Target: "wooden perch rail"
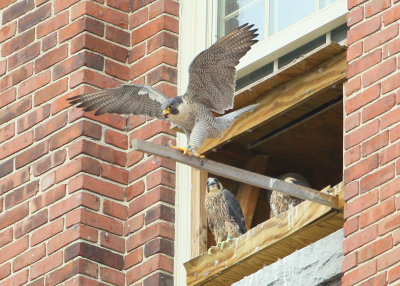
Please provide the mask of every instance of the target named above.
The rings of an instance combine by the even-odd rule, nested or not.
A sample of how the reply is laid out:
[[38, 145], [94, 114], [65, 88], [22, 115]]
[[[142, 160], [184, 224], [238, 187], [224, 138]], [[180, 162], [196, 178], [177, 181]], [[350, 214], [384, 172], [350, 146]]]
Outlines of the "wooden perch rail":
[[307, 200], [338, 209], [338, 198], [318, 191], [313, 189], [289, 183], [270, 177], [234, 167], [214, 161], [206, 159], [200, 159], [196, 157], [184, 155], [180, 152], [169, 147], [137, 139], [133, 139], [133, 149], [158, 156], [172, 159], [176, 161], [196, 168], [201, 169], [213, 174], [227, 178], [250, 185], [269, 190], [276, 191], [302, 199]]

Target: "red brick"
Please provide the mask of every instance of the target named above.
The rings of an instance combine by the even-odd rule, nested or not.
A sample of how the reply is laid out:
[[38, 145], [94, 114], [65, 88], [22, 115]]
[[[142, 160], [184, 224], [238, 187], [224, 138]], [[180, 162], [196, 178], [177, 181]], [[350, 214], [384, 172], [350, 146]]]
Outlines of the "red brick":
[[113, 285], [124, 286], [125, 284], [125, 277], [124, 273], [121, 273], [121, 271], [116, 271], [116, 270], [111, 268], [101, 267], [100, 272], [100, 274], [101, 280], [112, 284]]
[[59, 29], [69, 23], [69, 15], [68, 11], [64, 11], [66, 12], [61, 13], [54, 17], [46, 21], [43, 21], [42, 23], [38, 25], [37, 30], [37, 38], [41, 38]]
[[46, 252], [45, 249], [45, 244], [41, 244], [43, 245], [38, 246], [27, 252], [15, 258], [14, 262], [13, 263], [13, 271], [15, 272], [25, 267], [34, 263], [44, 257]]
[[344, 171], [344, 182], [347, 183], [352, 181], [358, 179], [366, 174], [370, 173], [372, 170], [376, 169], [379, 165], [379, 156], [378, 154], [374, 154], [354, 164], [350, 167], [346, 168]]
[[400, 248], [397, 248], [390, 251], [386, 251], [385, 254], [384, 254], [378, 258], [378, 260], [377, 264], [378, 270], [382, 270], [387, 268], [397, 262], [400, 261]]
[[32, 265], [30, 269], [30, 279], [32, 280], [46, 273], [48, 273], [62, 264], [63, 260], [63, 255], [62, 250], [58, 252], [49, 256], [42, 260]]
[[369, 174], [360, 180], [360, 191], [361, 193], [366, 192], [386, 182], [394, 177], [395, 173], [395, 165], [393, 164], [385, 167], [379, 170]]
[[106, 39], [129, 47], [130, 45], [130, 35], [129, 33], [117, 28], [111, 26], [107, 26], [106, 29], [106, 34], [105, 32]]
[[384, 94], [400, 87], [400, 73], [398, 73], [386, 79], [382, 82], [382, 94]]
[[[8, 56], [14, 52], [23, 48], [34, 42], [35, 37], [35, 33], [34, 29], [33, 29], [14, 37], [10, 40], [2, 44], [2, 48], [1, 49], [3, 57]], [[8, 38], [12, 37], [15, 33], [15, 26], [11, 25], [3, 27], [0, 31], [0, 42], [3, 41]]]
[[348, 254], [343, 258], [342, 267], [342, 271], [343, 273], [346, 272], [351, 269], [357, 266], [357, 253], [350, 253], [352, 254]]
[[392, 56], [393, 55], [394, 55], [400, 51], [400, 39], [398, 38], [395, 39], [389, 42], [383, 46], [383, 57], [384, 59]]
[[137, 232], [127, 239], [126, 243], [127, 251], [129, 251], [138, 247], [144, 244], [154, 238], [159, 237], [163, 237], [168, 238], [172, 240], [174, 239], [174, 230], [173, 226], [163, 222], [158, 222], [150, 226]]
[[129, 51], [129, 53], [128, 63], [131, 63], [140, 59], [144, 57], [146, 52], [146, 44], [144, 43], [136, 45]]
[[396, 179], [387, 183], [380, 188], [379, 196], [381, 201], [393, 196], [399, 192], [400, 192], [400, 187], [399, 189], [400, 183], [400, 178], [396, 178]]
[[128, 27], [128, 16], [126, 13], [122, 12], [106, 7], [105, 7], [93, 2], [84, 2], [78, 4], [80, 5], [75, 5], [72, 9], [71, 14], [71, 18], [74, 19], [80, 17], [84, 13], [89, 15], [97, 19], [113, 24], [122, 28], [127, 29]]
[[4, 178], [0, 179], [0, 194], [3, 194], [16, 187], [28, 181], [30, 176], [29, 171], [29, 167], [24, 169], [16, 171]]
[[[93, 242], [97, 242], [97, 238], [98, 234], [96, 229], [87, 226], [82, 224], [77, 224], [68, 228], [62, 232], [55, 236], [50, 239], [47, 244], [47, 249], [48, 253], [52, 253], [67, 245], [76, 240], [82, 239]], [[72, 215], [77, 212], [79, 213], [83, 211], [89, 212], [81, 209], [75, 209], [75, 210], [67, 214], [67, 221], [69, 220], [68, 216]], [[71, 225], [67, 225], [67, 227]]]
[[[36, 176], [38, 176], [57, 166], [62, 164], [65, 161], [66, 157], [66, 151], [64, 150], [60, 150], [55, 152], [54, 152], [35, 163], [32, 168], [32, 173]], [[55, 175], [54, 177], [54, 182], [55, 180]]]
[[57, 36], [57, 32], [55, 32], [47, 36], [42, 39], [42, 51], [44, 52], [56, 46], [58, 42]]
[[20, 84], [18, 90], [18, 96], [19, 98], [24, 96], [41, 87], [49, 83], [50, 81], [50, 71], [45, 71], [43, 72], [35, 75], [31, 77], [25, 81]]
[[35, 135], [35, 140], [37, 141], [60, 129], [67, 124], [67, 113], [62, 113], [54, 117], [37, 127], [36, 127], [34, 131]]
[[374, 0], [372, 1], [371, 1], [365, 5], [365, 13], [366, 17], [369, 17], [374, 15], [386, 9], [391, 5], [391, 1], [389, 0]]
[[68, 78], [64, 78], [60, 80], [51, 84], [44, 88], [39, 91], [36, 92], [34, 96], [34, 105], [36, 106], [40, 105], [45, 102], [46, 102], [59, 95], [66, 91], [68, 88]]
[[[78, 173], [83, 172], [84, 172], [96, 175], [100, 175], [100, 171], [101, 169], [100, 164], [98, 161], [91, 158], [85, 157], [80, 157], [71, 161], [66, 165], [56, 171], [56, 182], [59, 182], [71, 177]], [[69, 192], [71, 193], [77, 190], [72, 187], [72, 185], [70, 185]]]
[[396, 5], [393, 5], [390, 9], [383, 14], [383, 21], [384, 25], [388, 25], [393, 22], [399, 19], [400, 17], [400, 6]]
[[40, 53], [40, 43], [37, 42], [21, 50], [9, 57], [8, 62], [8, 70], [11, 70], [37, 57]]
[[118, 78], [122, 80], [129, 81], [130, 79], [130, 72], [129, 67], [124, 64], [119, 64], [113, 61], [107, 60], [106, 59], [105, 66], [105, 72], [110, 75], [114, 77]]
[[346, 204], [344, 210], [344, 217], [347, 218], [359, 213], [363, 210], [368, 208], [372, 206], [378, 202], [378, 191], [374, 190], [365, 194]]
[[79, 35], [80, 38], [85, 39], [84, 35], [80, 35], [81, 34], [86, 31], [102, 37], [104, 36], [104, 23], [101, 22], [92, 18], [84, 17], [73, 22], [69, 25], [64, 28], [60, 29], [59, 34], [59, 42], [61, 43], [65, 41], [75, 37], [75, 36]]
[[395, 213], [395, 214], [392, 215], [386, 218], [381, 222], [379, 223], [378, 227], [378, 231], [379, 235], [382, 235], [399, 227], [400, 225], [400, 214]]
[[172, 204], [174, 204], [175, 191], [162, 187], [158, 187], [153, 190], [147, 192], [143, 195], [141, 197], [137, 198], [134, 200], [129, 204], [128, 213], [128, 217], [129, 217], [152, 205], [157, 202], [161, 201], [166, 202]]
[[2, 9], [10, 5], [15, 2], [17, 1], [15, 0], [5, 0], [1, 2], [0, 5], [0, 9]]
[[49, 188], [55, 184], [55, 172], [52, 172], [42, 177], [40, 181], [40, 187], [41, 191], [43, 191]]
[[148, 225], [153, 222], [157, 220], [163, 220], [168, 221], [173, 223], [175, 218], [175, 213], [173, 208], [163, 205], [157, 205], [153, 207], [146, 211], [145, 220], [145, 224]]
[[[84, 70], [79, 70], [70, 76], [70, 88], [73, 88], [79, 85], [84, 83], [92, 85], [99, 87], [103, 89], [108, 88], [113, 88], [121, 85], [121, 83], [115, 79], [108, 76], [91, 70], [83, 69]], [[121, 116], [111, 114], [105, 114], [100, 116], [95, 116], [96, 119], [111, 117], [116, 118]], [[94, 114], [94, 112], [84, 114], [89, 117], [89, 114]], [[113, 123], [116, 124], [117, 122]], [[115, 115], [111, 116], [110, 115]]]
[[104, 135], [105, 142], [112, 145], [126, 150], [128, 147], [128, 138], [126, 134], [114, 131], [115, 130], [107, 129], [105, 132], [105, 137]]
[[30, 232], [34, 229], [35, 229], [44, 224], [48, 221], [48, 211], [49, 210], [45, 209], [31, 216], [25, 220], [18, 223], [14, 225], [15, 231], [14, 235], [16, 239]]
[[[16, 32], [16, 22], [15, 22], [8, 25], [4, 26], [1, 28], [0, 29], [0, 43], [6, 40], [11, 38], [11, 37], [15, 36]], [[24, 39], [20, 38], [20, 42], [21, 41]]]
[[16, 85], [22, 81], [29, 77], [33, 74], [33, 62], [25, 65], [13, 71], [9, 74], [3, 77], [2, 81], [0, 83], [0, 91], [2, 91], [6, 89]]
[[348, 166], [360, 160], [361, 156], [361, 148], [358, 144], [350, 149], [346, 151], [345, 150], [344, 156], [345, 166]]
[[135, 232], [139, 229], [143, 227], [144, 223], [144, 214], [142, 214], [137, 216], [136, 216], [126, 221], [124, 227], [124, 232], [125, 236]]
[[50, 105], [44, 105], [39, 108], [36, 109], [31, 112], [26, 114], [17, 121], [17, 129], [18, 133], [20, 133], [40, 122], [50, 116]]
[[381, 86], [380, 84], [376, 84], [367, 89], [361, 93], [360, 93], [355, 96], [346, 100], [345, 105], [346, 113], [348, 114], [352, 113], [365, 105], [378, 98], [380, 94]]
[[349, 273], [347, 273], [342, 277], [342, 281], [343, 285], [355, 285], [356, 283], [361, 281], [369, 277], [377, 272], [377, 264], [376, 260], [373, 260], [361, 266], [356, 268], [356, 269]]
[[114, 166], [110, 165], [102, 164], [102, 169], [101, 171], [102, 177], [109, 179], [113, 181], [118, 182], [122, 184], [127, 184], [128, 182], [128, 171], [124, 169]]
[[[14, 158], [10, 158], [12, 159], [4, 160], [3, 159], [2, 163], [0, 163], [0, 178], [5, 176], [13, 172], [14, 168]], [[2, 210], [2, 200], [0, 200], [0, 213]]]
[[28, 284], [26, 285], [29, 286], [41, 286], [45, 285], [45, 281], [44, 279], [46, 278], [42, 277], [40, 278], [39, 278]]
[[104, 286], [109, 285], [104, 283], [99, 282], [97, 278], [93, 279], [90, 278], [82, 275], [83, 274], [78, 274], [66, 280], [63, 284], [65, 286], [86, 285], [84, 286]]
[[0, 266], [0, 280], [2, 280], [6, 277], [8, 277], [11, 273], [11, 264], [9, 263], [7, 263]]
[[371, 85], [373, 83], [381, 79], [396, 70], [396, 59], [394, 58], [390, 58], [366, 72], [362, 74], [362, 85], [363, 87], [367, 87]]
[[179, 16], [179, 3], [171, 0], [162, 0], [156, 2], [149, 7], [149, 15], [150, 19], [154, 18], [159, 15], [163, 13], [169, 14], [173, 16]]
[[375, 32], [380, 29], [381, 25], [381, 18], [378, 16], [355, 26], [350, 29], [347, 35], [347, 44], [350, 45], [355, 42], [366, 37], [367, 36]]
[[157, 254], [145, 262], [140, 265], [133, 268], [127, 272], [126, 280], [129, 284], [138, 280], [144, 277], [152, 272], [156, 270], [163, 270], [172, 273], [173, 269], [173, 260], [162, 255]]
[[64, 61], [54, 66], [53, 71], [53, 79], [57, 79], [62, 77], [83, 66], [86, 66], [102, 71], [104, 66], [104, 60], [103, 56], [88, 51], [84, 51], [80, 53], [70, 57]]
[[383, 115], [380, 119], [380, 126], [381, 130], [389, 126], [399, 122], [400, 114], [400, 108], [397, 108]]
[[10, 22], [15, 19], [29, 11], [33, 10], [34, 8], [34, 1], [32, 0], [27, 0], [23, 1], [20, 1], [3, 11], [2, 19], [2, 23], [3, 25], [8, 22]]
[[[97, 264], [87, 260], [82, 259], [78, 259], [73, 261], [54, 271], [46, 276], [46, 283], [49, 285], [56, 285], [65, 280], [73, 276], [78, 273], [85, 274], [89, 276], [97, 278], [98, 274], [98, 268]], [[88, 285], [86, 284], [74, 284], [77, 285]]]
[[176, 68], [173, 68], [169, 66], [163, 65], [162, 65], [155, 68], [147, 74], [146, 73], [146, 77], [148, 85], [154, 85], [159, 82], [164, 81], [169, 82], [175, 84], [177, 83], [177, 72]]
[[116, 164], [120, 166], [125, 166], [126, 158], [123, 152], [115, 150], [111, 148], [97, 144], [93, 142], [84, 139], [73, 143], [69, 148], [70, 158], [73, 158], [78, 155], [83, 153], [97, 158], [107, 162]]
[[19, 18], [18, 23], [18, 32], [22, 32], [32, 27], [41, 22], [45, 19], [51, 16], [51, 5], [49, 2], [48, 4], [39, 7], [39, 8], [35, 9], [30, 13], [24, 16]]
[[388, 273], [385, 272], [381, 273], [360, 284], [360, 286], [374, 286], [387, 285], [387, 280], [386, 278], [387, 274]]
[[31, 98], [27, 98], [23, 99], [5, 107], [2, 111], [0, 115], [0, 124], [1, 124], [5, 123], [18, 116], [24, 113], [30, 109], [31, 109], [32, 104], [31, 102]]
[[370, 53], [369, 53], [362, 57], [349, 63], [347, 67], [347, 77], [350, 78], [366, 70], [371, 67], [376, 65], [381, 62], [382, 58], [382, 49], [378, 49], [374, 51]]
[[[364, 44], [364, 52], [367, 52], [383, 44], [396, 37], [399, 33], [399, 29], [397, 24], [395, 25], [391, 25], [391, 26], [372, 35], [365, 39]], [[377, 51], [382, 51], [379, 49], [377, 49]], [[383, 0], [378, 0], [381, 1]]]
[[1, 285], [4, 286], [24, 285], [25, 285], [28, 280], [28, 274], [29, 270], [27, 269], [25, 270], [24, 270], [15, 275], [14, 275], [6, 280], [3, 280]]
[[171, 32], [178, 33], [178, 21], [175, 19], [169, 16], [165, 15], [162, 16], [157, 18], [137, 29], [132, 32], [132, 38], [133, 44], [136, 44], [141, 42], [155, 34], [163, 30], [167, 30]]
[[116, 218], [118, 218], [122, 220], [126, 220], [127, 218], [127, 207], [118, 203], [117, 203], [104, 199], [103, 206], [103, 210], [104, 214], [107, 214]]
[[5, 196], [5, 209], [9, 209], [35, 195], [38, 191], [38, 181], [33, 181], [28, 184], [9, 193]]
[[52, 220], [64, 214], [69, 212], [74, 209], [81, 206], [96, 210], [99, 210], [100, 204], [100, 199], [93, 195], [83, 192], [79, 192], [51, 206], [49, 210], [49, 219]]
[[2, 100], [0, 103], [0, 108], [1, 108], [10, 104], [10, 103], [15, 101], [16, 97], [16, 89], [14, 88], [10, 89], [7, 90], [7, 91], [0, 93], [0, 98], [1, 96]]
[[25, 236], [7, 245], [2, 248], [2, 254], [0, 257], [0, 264], [7, 261], [12, 260], [10, 259], [25, 251], [28, 247], [28, 236]]
[[358, 181], [354, 181], [349, 184], [345, 185], [344, 197], [345, 201], [347, 201], [359, 194], [359, 183]]
[[369, 140], [365, 141], [362, 145], [362, 155], [365, 156], [370, 154], [382, 148], [388, 144], [389, 138], [389, 132], [385, 131], [372, 138]]
[[389, 235], [385, 237], [373, 242], [373, 243], [363, 247], [358, 251], [358, 263], [360, 264], [365, 261], [375, 257], [387, 251], [393, 247], [393, 241], [392, 237]]
[[101, 246], [114, 250], [118, 252], [123, 253], [125, 252], [125, 239], [115, 235], [111, 234], [107, 232], [101, 232], [100, 237], [100, 242]]
[[347, 26], [350, 27], [354, 25], [364, 19], [364, 15], [363, 10], [364, 12], [364, 7], [358, 7], [349, 11], [346, 18], [347, 18]]
[[[163, 46], [173, 49], [177, 50], [178, 48], [178, 36], [174, 34], [170, 33], [166, 31], [162, 31], [149, 39], [147, 42], [147, 49], [148, 53], [153, 51]], [[350, 53], [349, 51], [352, 47], [349, 47], [348, 52], [348, 56], [352, 54], [353, 52]]]
[[127, 156], [127, 160], [126, 165], [130, 167], [135, 164], [142, 160], [143, 158], [144, 157], [142, 152], [136, 151], [130, 151], [132, 152], [128, 152]]
[[0, 233], [0, 247], [4, 247], [3, 246], [8, 244], [9, 243], [13, 240], [13, 228], [8, 228], [8, 229], [1, 232]]
[[15, 124], [14, 122], [13, 122], [9, 124], [0, 129], [0, 143], [1, 143], [13, 137], [14, 136]]
[[37, 73], [43, 70], [48, 68], [64, 59], [68, 56], [68, 46], [69, 45], [65, 44], [49, 52], [43, 56], [35, 60], [35, 68]]
[[380, 156], [380, 164], [383, 165], [398, 158], [400, 155], [400, 142], [397, 143], [388, 147], [381, 151]]
[[23, 134], [8, 142], [3, 144], [0, 148], [0, 159], [3, 159], [23, 149], [32, 144], [33, 140], [31, 131], [28, 132]]
[[[397, 266], [391, 269], [388, 273], [388, 281], [391, 282], [395, 281], [399, 279], [400, 279], [400, 265]], [[382, 285], [384, 284], [379, 284]]]
[[55, 0], [54, 5], [54, 11], [56, 14], [65, 9], [78, 2], [80, 1], [78, 0]]
[[345, 134], [344, 143], [345, 150], [346, 150], [364, 141], [369, 138], [378, 133], [379, 129], [379, 120], [374, 120], [351, 132], [346, 135]]
[[49, 152], [49, 145], [47, 141], [45, 141], [38, 144], [37, 144], [23, 152], [19, 154], [16, 158], [15, 165], [17, 169], [22, 167], [34, 161]]
[[6, 67], [7, 69], [6, 64], [6, 59], [5, 59], [1, 61], [0, 62], [0, 76], [4, 75], [6, 72]]
[[138, 263], [142, 262], [143, 258], [143, 250], [144, 249], [140, 248], [129, 252], [124, 258], [125, 258], [125, 264], [124, 262], [125, 268], [126, 269], [127, 269], [133, 266], [138, 264]]
[[395, 201], [394, 197], [393, 197], [382, 202], [368, 210], [362, 213], [360, 217], [360, 227], [363, 228], [389, 215], [395, 211]]
[[178, 94], [176, 86], [173, 85], [166, 82], [161, 82], [154, 87], [165, 95], [170, 98], [177, 96]]
[[54, 236], [59, 233], [63, 230], [64, 223], [64, 219], [60, 217], [60, 219], [54, 221], [42, 227], [37, 229], [32, 233], [31, 237], [31, 241], [30, 243], [31, 247], [32, 247]]

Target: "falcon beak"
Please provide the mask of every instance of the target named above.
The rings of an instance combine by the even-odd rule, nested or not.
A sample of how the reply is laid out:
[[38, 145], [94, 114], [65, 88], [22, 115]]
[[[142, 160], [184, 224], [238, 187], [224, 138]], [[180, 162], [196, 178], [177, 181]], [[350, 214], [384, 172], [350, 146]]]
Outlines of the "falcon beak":
[[169, 117], [168, 116], [171, 112], [168, 110], [165, 109], [161, 112], [163, 113], [163, 117], [165, 118]]

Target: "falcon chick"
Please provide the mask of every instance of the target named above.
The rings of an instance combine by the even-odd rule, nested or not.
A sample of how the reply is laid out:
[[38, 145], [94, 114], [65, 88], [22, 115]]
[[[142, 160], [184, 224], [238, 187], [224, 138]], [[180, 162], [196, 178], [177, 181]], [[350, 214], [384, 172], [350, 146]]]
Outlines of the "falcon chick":
[[[298, 198], [275, 191], [272, 192], [270, 199], [270, 218], [278, 215], [300, 204], [303, 200]], [[307, 187], [311, 187], [310, 183], [302, 175], [295, 173], [287, 173], [277, 178], [286, 182], [303, 186]]]
[[[206, 185], [207, 187], [207, 191], [205, 197], [205, 208], [207, 215], [208, 223], [209, 227], [213, 234], [217, 243], [217, 247], [223, 247], [224, 242], [228, 241], [232, 238], [238, 237], [246, 232], [245, 221], [239, 204], [234, 195], [228, 190], [224, 188], [217, 178], [208, 178]], [[210, 255], [215, 248], [216, 247], [212, 247], [207, 251]]]
[[185, 95], [169, 98], [150, 86], [142, 85], [127, 84], [117, 88], [101, 90], [69, 98], [71, 104], [75, 104], [87, 111], [96, 110], [95, 115], [107, 113], [143, 115], [161, 119], [167, 119], [185, 132], [188, 144], [186, 148], [177, 148], [186, 154], [199, 156], [198, 149], [206, 138], [212, 138], [219, 137], [233, 122], [239, 116], [254, 109], [258, 105], [251, 105], [219, 117], [214, 117], [212, 113], [224, 114], [226, 110], [233, 108], [235, 85], [236, 66], [241, 58], [248, 52], [253, 44], [257, 42], [257, 29], [252, 29], [253, 25], [244, 24], [223, 37], [207, 49], [196, 56], [189, 67], [189, 83]]

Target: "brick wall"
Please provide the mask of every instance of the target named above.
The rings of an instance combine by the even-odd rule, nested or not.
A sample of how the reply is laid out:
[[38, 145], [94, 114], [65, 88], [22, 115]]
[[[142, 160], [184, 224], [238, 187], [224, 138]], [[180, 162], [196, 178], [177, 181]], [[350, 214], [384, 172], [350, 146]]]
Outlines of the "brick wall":
[[0, 285], [55, 285], [61, 283], [68, 285], [99, 285], [103, 283], [115, 285], [172, 285], [174, 224], [174, 162], [131, 151], [131, 140], [136, 137], [164, 144], [174, 143], [174, 134], [166, 123], [135, 116], [129, 118], [115, 115], [96, 116], [68, 106], [65, 98], [98, 88], [114, 87], [127, 82], [152, 84], [169, 96], [176, 95], [176, 72], [178, 40], [178, 3], [171, 0], [102, 0], [90, 1], [68, 0], [1, 0], [0, 5], [0, 214]]
[[348, 0], [349, 13], [347, 19], [350, 29], [348, 33], [348, 81], [345, 87], [344, 177], [346, 206], [344, 212], [345, 219], [343, 251], [345, 255], [343, 266], [344, 275], [342, 279], [343, 285], [398, 285], [400, 277], [400, 162], [400, 74], [398, 70], [400, 66], [400, 38], [399, 34], [400, 4], [399, 0]]

